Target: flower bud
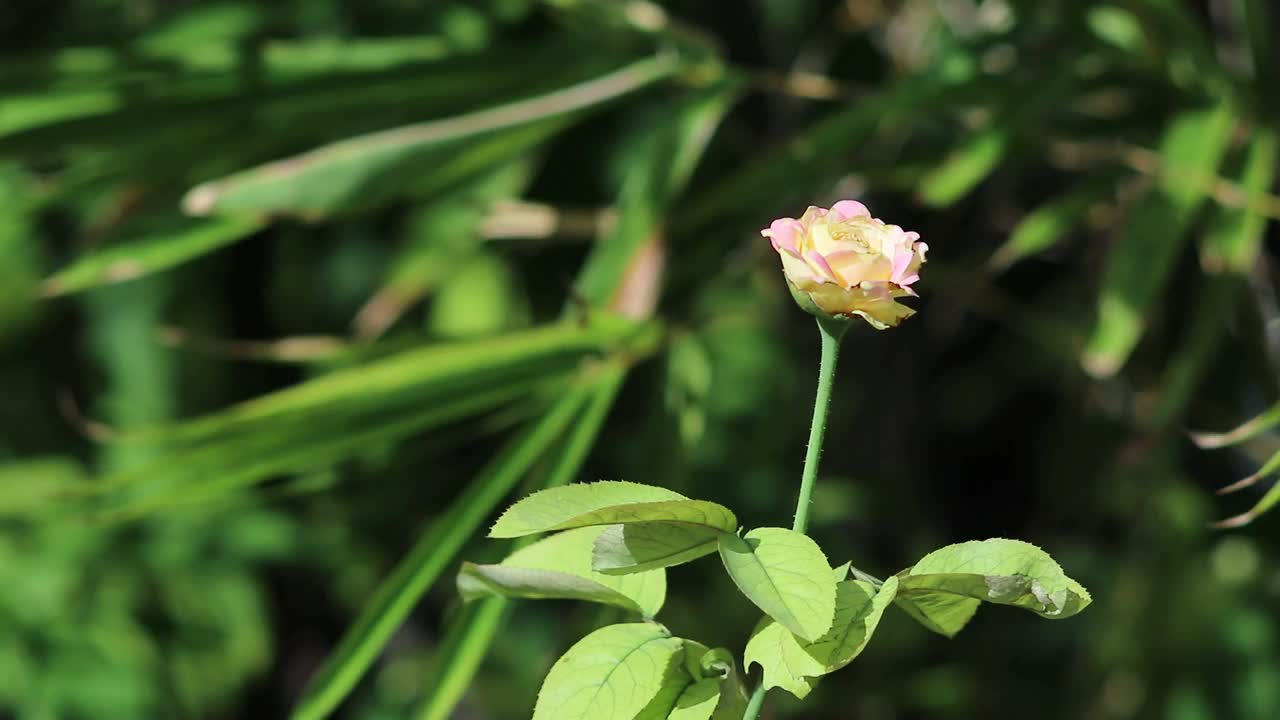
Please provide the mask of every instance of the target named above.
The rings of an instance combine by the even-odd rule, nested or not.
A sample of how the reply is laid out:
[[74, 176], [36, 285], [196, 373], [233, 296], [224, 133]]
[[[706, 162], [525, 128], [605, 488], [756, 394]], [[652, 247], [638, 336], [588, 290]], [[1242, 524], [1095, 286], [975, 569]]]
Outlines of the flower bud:
[[900, 297], [917, 296], [911, 287], [918, 279], [928, 246], [919, 240], [919, 235], [874, 218], [863, 204], [845, 199], [826, 209], [810, 206], [800, 219], [780, 218], [760, 233], [769, 239], [781, 258], [784, 274], [799, 305], [816, 316], [848, 319], [858, 315], [878, 330], [895, 326], [916, 311], [896, 301]]

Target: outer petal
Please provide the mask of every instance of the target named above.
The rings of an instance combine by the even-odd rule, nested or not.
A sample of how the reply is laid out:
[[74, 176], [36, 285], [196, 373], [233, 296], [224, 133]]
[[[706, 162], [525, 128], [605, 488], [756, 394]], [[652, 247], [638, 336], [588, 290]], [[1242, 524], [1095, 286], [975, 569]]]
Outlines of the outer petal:
[[918, 274], [908, 272], [911, 264], [916, 255], [909, 245], [900, 245], [895, 250], [895, 254], [893, 259], [891, 275], [888, 279], [901, 286], [908, 286], [918, 278]]
[[915, 314], [914, 310], [895, 301], [893, 289], [888, 283], [866, 283], [860, 288], [863, 293], [853, 313], [862, 317], [879, 330], [896, 326], [903, 320]]
[[769, 228], [761, 231], [762, 235], [769, 238], [775, 250], [781, 251], [785, 249], [797, 254], [800, 252], [800, 243], [805, 232], [805, 226], [799, 221], [792, 218], [780, 218], [772, 222]]
[[799, 284], [803, 282], [810, 282], [819, 283], [823, 282], [823, 277], [814, 270], [804, 259], [783, 249], [779, 254], [781, 258], [784, 275], [794, 284]]
[[800, 288], [807, 291], [816, 305], [824, 311], [832, 315], [849, 315], [854, 312], [858, 293], [857, 289], [850, 290], [834, 284], [827, 283], [818, 285]]
[[916, 311], [902, 304], [892, 301], [877, 303], [864, 309], [855, 310], [853, 314], [860, 316], [875, 328], [881, 330], [897, 326], [904, 320], [914, 315]]
[[828, 210], [820, 207], [811, 205], [807, 207], [805, 213], [801, 216], [800, 220], [806, 227], [810, 227], [820, 218], [824, 217], [828, 214]]
[[923, 242], [916, 241], [913, 246], [914, 257], [908, 266], [907, 270], [907, 274], [918, 273], [920, 267], [926, 260], [926, 254], [929, 248], [927, 244]]
[[843, 200], [834, 204], [829, 211], [830, 216], [837, 221], [847, 220], [857, 217], [871, 217], [871, 213], [865, 205], [859, 202], [851, 200]]

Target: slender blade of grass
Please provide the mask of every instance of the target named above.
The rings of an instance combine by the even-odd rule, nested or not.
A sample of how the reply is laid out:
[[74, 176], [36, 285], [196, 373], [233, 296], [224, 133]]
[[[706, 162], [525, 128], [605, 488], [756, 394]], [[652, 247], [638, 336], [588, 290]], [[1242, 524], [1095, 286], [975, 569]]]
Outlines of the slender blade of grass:
[[[418, 720], [447, 720], [469, 686], [492, 641], [500, 630], [509, 602], [506, 598], [489, 598], [477, 602], [478, 608], [469, 608], [460, 620], [456, 631], [458, 640], [448, 653], [437, 675], [429, 684], [425, 700], [416, 713]], [[625, 375], [625, 368], [615, 361], [601, 371], [601, 376], [594, 381], [586, 407], [561, 447], [543, 487], [556, 487], [572, 482], [580, 470], [600, 431], [612, 406]], [[514, 550], [533, 542], [533, 538], [524, 538], [514, 544]]]
[[562, 395], [547, 413], [510, 442], [451, 505], [432, 522], [416, 544], [375, 592], [338, 646], [311, 680], [290, 716], [294, 720], [317, 720], [328, 716], [352, 690], [426, 591], [492, 511], [570, 423], [586, 399], [588, 388], [579, 386]]

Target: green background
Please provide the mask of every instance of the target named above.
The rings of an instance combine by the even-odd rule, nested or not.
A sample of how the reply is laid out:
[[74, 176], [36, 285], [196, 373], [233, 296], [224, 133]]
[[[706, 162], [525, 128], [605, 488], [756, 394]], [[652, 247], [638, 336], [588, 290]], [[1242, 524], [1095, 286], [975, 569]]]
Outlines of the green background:
[[[1263, 501], [1269, 480], [1220, 498], [1213, 491], [1255, 471], [1280, 445], [1268, 432], [1230, 449], [1199, 449], [1186, 431], [1232, 428], [1276, 400], [1278, 308], [1268, 238], [1277, 156], [1280, 11], [1265, 0], [756, 0], [730, 3], [573, 0], [185, 2], [154, 0], [8, 0], [0, 10], [0, 718], [285, 718], [363, 610], [386, 631], [336, 716], [367, 719], [419, 717], [455, 651], [449, 635], [466, 620], [452, 581], [461, 560], [495, 561], [507, 546], [480, 537], [502, 505], [554, 475], [552, 451], [489, 462], [568, 394], [592, 387], [606, 416], [574, 479], [630, 479], [728, 505], [745, 526], [790, 525], [816, 376], [818, 333], [788, 295], [762, 226], [850, 196], [930, 243], [914, 317], [892, 332], [857, 327], [845, 341], [811, 531], [831, 558], [886, 577], [944, 543], [989, 537], [1021, 538], [1044, 547], [1095, 596], [1087, 612], [1060, 623], [993, 606], [950, 642], [890, 612], [864, 654], [801, 703], [771, 693], [767, 718], [1250, 719], [1280, 718], [1280, 580], [1274, 515], [1230, 531], [1209, 526]], [[545, 670], [574, 640], [623, 613], [578, 602], [514, 602], [453, 718], [527, 718]], [[673, 569], [663, 621], [674, 633], [740, 652], [758, 615], [710, 558]], [[392, 618], [370, 599], [399, 567], [425, 581]], [[588, 421], [577, 414], [548, 436], [554, 450]]]

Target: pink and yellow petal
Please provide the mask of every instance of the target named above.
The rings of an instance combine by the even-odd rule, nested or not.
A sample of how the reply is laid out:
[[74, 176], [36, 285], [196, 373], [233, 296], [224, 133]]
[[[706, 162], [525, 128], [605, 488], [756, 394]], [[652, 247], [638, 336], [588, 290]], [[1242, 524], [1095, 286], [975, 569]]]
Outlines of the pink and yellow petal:
[[775, 250], [789, 250], [795, 253], [800, 253], [800, 244], [805, 232], [805, 226], [799, 221], [792, 218], [780, 218], [772, 222], [769, 228], [761, 231], [762, 235], [769, 238]]
[[827, 261], [843, 280], [846, 286], [855, 286], [867, 281], [887, 281], [891, 279], [892, 264], [882, 255], [850, 251], [840, 251], [827, 256]]
[[851, 200], [841, 200], [834, 204], [830, 209], [829, 214], [833, 220], [838, 222], [858, 217], [871, 217], [871, 213], [866, 206], [859, 202]]

